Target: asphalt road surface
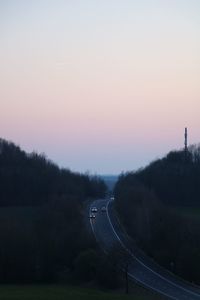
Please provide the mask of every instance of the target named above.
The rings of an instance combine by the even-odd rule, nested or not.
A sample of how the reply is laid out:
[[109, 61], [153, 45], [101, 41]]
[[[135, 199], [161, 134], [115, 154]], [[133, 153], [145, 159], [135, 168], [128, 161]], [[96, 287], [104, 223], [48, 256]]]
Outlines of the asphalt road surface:
[[[99, 210], [95, 214], [95, 218], [90, 218], [90, 223], [94, 234], [97, 241], [105, 252], [106, 252], [115, 247], [121, 247], [125, 249], [131, 258], [128, 269], [129, 277], [134, 280], [138, 282], [144, 286], [161, 294], [165, 296], [170, 299], [185, 300], [196, 300], [196, 299], [200, 300], [200, 289], [197, 287], [195, 287], [188, 283], [179, 279], [172, 274], [160, 268], [146, 257], [132, 247], [130, 248], [125, 236], [119, 225], [115, 220], [114, 211], [112, 207], [112, 202], [107, 199], [102, 199], [91, 202], [90, 209], [95, 207]], [[106, 210], [102, 213], [101, 208], [105, 205]]]

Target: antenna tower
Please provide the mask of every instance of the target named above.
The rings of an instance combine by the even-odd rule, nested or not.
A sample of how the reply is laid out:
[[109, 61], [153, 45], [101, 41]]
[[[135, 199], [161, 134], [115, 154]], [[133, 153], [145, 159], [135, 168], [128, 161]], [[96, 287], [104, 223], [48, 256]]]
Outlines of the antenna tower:
[[184, 133], [185, 140], [184, 144], [185, 148], [185, 154], [187, 154], [188, 150], [188, 135], [187, 128], [185, 128], [185, 135]]

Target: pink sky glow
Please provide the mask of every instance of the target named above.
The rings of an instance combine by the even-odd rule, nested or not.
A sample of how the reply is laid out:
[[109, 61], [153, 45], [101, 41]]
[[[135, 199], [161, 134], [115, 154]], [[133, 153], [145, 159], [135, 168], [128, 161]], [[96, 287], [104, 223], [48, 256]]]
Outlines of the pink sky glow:
[[60, 166], [83, 172], [88, 170], [93, 173], [110, 174], [117, 174], [123, 171], [136, 169], [174, 149], [180, 149], [183, 145], [184, 126], [188, 126], [190, 143], [200, 143], [200, 35], [200, 4], [198, 0], [184, 1], [176, 0], [167, 2], [142, 0], [139, 4], [134, 1], [92, 1], [37, 0], [32, 2], [23, 0], [1, 0], [0, 5], [0, 109], [0, 136], [16, 143], [29, 152], [34, 150], [45, 153]]

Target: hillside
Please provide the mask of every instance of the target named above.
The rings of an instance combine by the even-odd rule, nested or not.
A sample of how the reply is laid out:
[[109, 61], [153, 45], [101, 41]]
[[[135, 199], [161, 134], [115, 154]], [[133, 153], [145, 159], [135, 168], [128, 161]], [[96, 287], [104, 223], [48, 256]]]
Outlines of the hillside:
[[165, 157], [153, 162], [145, 168], [136, 172], [129, 173], [121, 175], [115, 187], [115, 207], [121, 221], [129, 234], [145, 252], [161, 265], [187, 280], [200, 284], [200, 257], [199, 253], [200, 245], [200, 237], [199, 235], [200, 221], [198, 217], [200, 205], [200, 147], [196, 146], [191, 146], [185, 156], [185, 151], [175, 151], [171, 152]]
[[166, 204], [173, 206], [200, 206], [200, 147], [196, 146], [191, 146], [188, 151], [186, 156], [184, 151], [173, 151], [169, 153], [166, 157], [157, 160], [151, 163], [146, 167], [137, 171], [137, 172], [125, 174], [125, 176], [121, 176], [119, 180], [116, 189], [117, 192], [119, 186], [126, 185], [131, 185], [136, 182], [142, 184], [150, 190], [158, 197], [160, 201]]
[[89, 249], [95, 248], [95, 244], [89, 235], [85, 227], [83, 216], [84, 202], [89, 198], [103, 197], [106, 191], [106, 187], [103, 181], [96, 177], [90, 177], [82, 174], [74, 173], [69, 170], [61, 169], [42, 155], [35, 153], [28, 154], [12, 143], [4, 140], [0, 140], [0, 204], [1, 208], [0, 219], [0, 283], [31, 283], [56, 282], [60, 280], [60, 277], [67, 277], [66, 281], [73, 277], [79, 278], [80, 265], [76, 262], [80, 255]]
[[29, 154], [26, 153], [13, 143], [0, 139], [0, 206], [21, 205], [38, 205], [46, 203], [52, 200], [52, 198], [63, 196], [72, 197], [81, 200], [92, 197], [100, 197], [104, 196], [106, 189], [104, 182], [99, 178], [71, 172], [70, 170], [65, 169], [61, 169], [51, 161], [47, 159], [44, 155], [40, 155], [34, 152]]

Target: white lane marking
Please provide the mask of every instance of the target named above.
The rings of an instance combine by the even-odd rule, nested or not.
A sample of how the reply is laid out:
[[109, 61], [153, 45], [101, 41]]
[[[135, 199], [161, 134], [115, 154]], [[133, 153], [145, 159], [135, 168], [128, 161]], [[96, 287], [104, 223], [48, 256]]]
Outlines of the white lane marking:
[[141, 264], [153, 273], [169, 283], [170, 283], [175, 286], [187, 292], [189, 292], [189, 293], [194, 295], [200, 297], [200, 294], [198, 294], [190, 290], [186, 289], [183, 287], [174, 283], [161, 275], [153, 270], [147, 266], [140, 260], [128, 249], [126, 247], [121, 240], [115, 230], [110, 219], [108, 211], [108, 206], [111, 201], [109, 200], [107, 203], [106, 207], [106, 211], [108, 219], [112, 229], [116, 236], [119, 241], [123, 247], [128, 253], [129, 253]]
[[153, 290], [159, 293], [160, 294], [161, 294], [167, 297], [168, 298], [176, 300], [178, 300], [180, 299], [173, 296], [170, 296], [164, 292], [160, 290], [156, 289], [156, 288], [151, 286], [140, 279], [137, 278], [132, 274], [128, 272], [128, 275], [134, 279], [135, 280], [139, 282], [143, 285], [151, 289], [152, 290]]
[[94, 233], [94, 229], [91, 217], [90, 220], [90, 222], [92, 229], [94, 236], [95, 234]]

